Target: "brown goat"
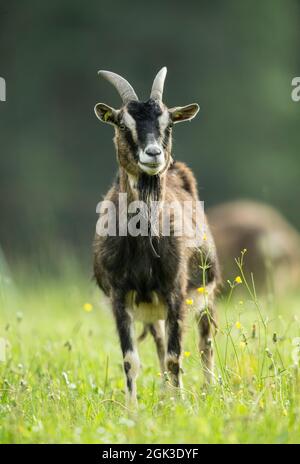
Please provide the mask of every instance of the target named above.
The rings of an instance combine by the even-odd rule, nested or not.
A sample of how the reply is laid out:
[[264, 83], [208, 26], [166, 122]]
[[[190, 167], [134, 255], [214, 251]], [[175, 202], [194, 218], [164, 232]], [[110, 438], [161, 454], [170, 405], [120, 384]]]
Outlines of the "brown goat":
[[216, 244], [224, 279], [231, 278], [237, 271], [234, 259], [240, 256], [241, 250], [247, 248], [247, 254], [245, 258], [245, 268], [246, 274], [253, 273], [256, 287], [262, 291], [270, 290], [278, 294], [289, 289], [300, 289], [300, 239], [299, 234], [283, 217], [280, 213], [270, 206], [252, 201], [241, 200], [222, 204], [208, 210], [207, 215]]
[[[181, 387], [181, 363], [183, 322], [186, 309], [186, 298], [193, 298], [200, 339], [199, 345], [207, 379], [212, 376], [213, 364], [211, 329], [214, 322], [214, 297], [218, 275], [218, 265], [213, 240], [202, 214], [202, 223], [197, 222], [198, 193], [195, 178], [188, 167], [172, 159], [172, 127], [174, 123], [192, 119], [200, 108], [195, 104], [169, 109], [161, 102], [167, 68], [163, 68], [157, 75], [153, 84], [150, 99], [145, 102], [139, 101], [133, 89], [127, 81], [116, 74], [105, 71], [98, 72], [115, 86], [123, 99], [123, 106], [118, 111], [102, 103], [95, 105], [96, 116], [102, 121], [113, 125], [115, 129], [114, 140], [119, 168], [118, 177], [106, 196], [104, 204], [112, 204], [115, 209], [117, 225], [115, 234], [96, 233], [94, 245], [94, 272], [98, 285], [110, 299], [122, 349], [128, 401], [136, 404], [136, 380], [140, 364], [134, 334], [134, 320], [141, 320], [155, 341], [162, 373], [167, 372], [171, 383], [176, 387]], [[142, 201], [152, 213], [155, 204], [157, 213], [154, 231], [148, 215], [146, 221], [146, 234], [124, 234], [124, 223], [135, 219], [129, 209], [123, 212], [119, 197], [125, 193], [129, 204]], [[195, 229], [206, 229], [199, 242], [191, 246], [189, 233], [185, 230], [181, 234], [176, 233], [175, 212], [166, 206], [175, 204], [182, 207], [186, 201], [192, 204], [192, 224]], [[170, 212], [170, 234], [162, 235], [162, 225], [166, 211]], [[107, 226], [106, 210], [103, 206], [100, 210], [100, 220]], [[145, 213], [138, 215], [137, 228], [145, 219]], [[183, 207], [183, 225], [189, 220], [187, 211]], [[202, 286], [200, 293], [196, 289]]]

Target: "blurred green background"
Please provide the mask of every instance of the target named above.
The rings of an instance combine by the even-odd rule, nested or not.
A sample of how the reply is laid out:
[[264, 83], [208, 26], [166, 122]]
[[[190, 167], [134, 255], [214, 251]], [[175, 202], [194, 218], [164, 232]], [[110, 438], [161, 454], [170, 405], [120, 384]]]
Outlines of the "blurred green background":
[[300, 2], [296, 0], [215, 1], [163, 2], [154, 0], [150, 2], [53, 0], [49, 2], [23, 1], [0, 2], [0, 75], [7, 81], [7, 102], [0, 104], [0, 208], [1, 212], [0, 245], [8, 258], [33, 258], [47, 253], [55, 259], [62, 245], [89, 259], [96, 218], [96, 205], [109, 186], [116, 170], [112, 128], [101, 125], [92, 112], [95, 103], [101, 101], [116, 107], [120, 106], [120, 100], [114, 88], [97, 76], [97, 69], [113, 70], [129, 79], [141, 99], [147, 99], [155, 73], [163, 64], [169, 68], [165, 89], [165, 103], [171, 106], [198, 102], [202, 108], [199, 117], [190, 124], [176, 125], [174, 149], [175, 157], [188, 163], [195, 172], [206, 207], [230, 199], [243, 197], [263, 200], [279, 208], [292, 223], [300, 229], [299, 198], [300, 105], [291, 100], [291, 79], [300, 74]]

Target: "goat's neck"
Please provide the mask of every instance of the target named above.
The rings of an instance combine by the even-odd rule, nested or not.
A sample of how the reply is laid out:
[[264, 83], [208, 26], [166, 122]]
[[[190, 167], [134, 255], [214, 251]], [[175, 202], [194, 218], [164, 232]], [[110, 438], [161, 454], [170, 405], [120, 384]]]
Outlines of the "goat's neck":
[[120, 168], [120, 191], [127, 194], [128, 201], [144, 201], [148, 205], [154, 201], [158, 202], [163, 200], [164, 196], [165, 186], [165, 175], [150, 176], [144, 173], [138, 174], [140, 175], [136, 177], [129, 174], [122, 168]]

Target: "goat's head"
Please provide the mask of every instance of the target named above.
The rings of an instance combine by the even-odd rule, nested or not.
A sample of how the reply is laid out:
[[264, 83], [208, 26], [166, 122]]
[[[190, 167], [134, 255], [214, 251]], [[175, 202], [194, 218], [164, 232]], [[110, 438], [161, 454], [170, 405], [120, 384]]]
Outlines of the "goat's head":
[[173, 124], [192, 119], [200, 109], [196, 103], [181, 107], [167, 108], [162, 101], [164, 83], [167, 71], [166, 66], [159, 71], [154, 80], [149, 100], [141, 103], [130, 83], [117, 74], [107, 71], [99, 71], [99, 74], [113, 84], [121, 96], [123, 104], [119, 110], [102, 103], [96, 104], [95, 109], [96, 116], [103, 122], [113, 125], [115, 129], [115, 142], [119, 163], [130, 175], [135, 176], [142, 172], [151, 175], [156, 175], [164, 172], [168, 167], [171, 161], [172, 129]]

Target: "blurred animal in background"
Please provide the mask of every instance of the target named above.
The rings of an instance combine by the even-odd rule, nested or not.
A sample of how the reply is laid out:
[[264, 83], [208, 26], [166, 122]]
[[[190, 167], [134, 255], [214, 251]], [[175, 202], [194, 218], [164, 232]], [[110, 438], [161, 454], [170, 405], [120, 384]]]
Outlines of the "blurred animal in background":
[[243, 249], [248, 249], [245, 258], [245, 271], [247, 276], [253, 273], [256, 288], [263, 292], [271, 292], [278, 296], [286, 291], [300, 289], [300, 236], [298, 232], [277, 210], [265, 204], [252, 201], [239, 200], [219, 205], [208, 210], [207, 214], [212, 233], [215, 240], [221, 267], [223, 282], [237, 274], [237, 267], [234, 259], [239, 257]]

